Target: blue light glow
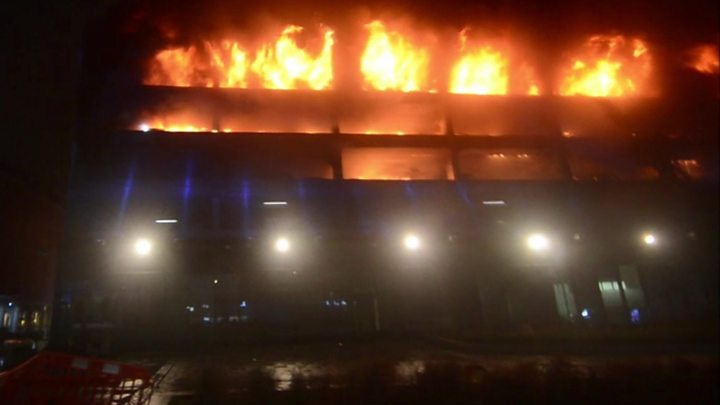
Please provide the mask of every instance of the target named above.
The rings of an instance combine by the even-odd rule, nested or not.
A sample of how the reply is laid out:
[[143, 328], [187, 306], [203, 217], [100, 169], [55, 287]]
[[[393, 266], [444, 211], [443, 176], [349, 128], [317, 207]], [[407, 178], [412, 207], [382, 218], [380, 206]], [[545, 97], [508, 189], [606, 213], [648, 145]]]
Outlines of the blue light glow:
[[182, 196], [183, 200], [182, 207], [182, 226], [184, 232], [188, 222], [189, 200], [192, 190], [192, 163], [189, 159], [186, 164], [186, 173], [184, 181]]
[[243, 218], [242, 222], [243, 232], [243, 238], [251, 238], [251, 230], [250, 225], [251, 217], [249, 209], [250, 209], [250, 202], [251, 190], [249, 181], [247, 179], [243, 179], [241, 187], [242, 203], [242, 208]]
[[297, 188], [298, 194], [301, 200], [305, 200], [306, 196], [306, 190], [304, 182], [301, 180], [299, 180], [298, 183], [298, 190]]
[[133, 162], [130, 167], [129, 173], [127, 179], [125, 183], [121, 200], [120, 210], [118, 216], [118, 227], [122, 224], [125, 214], [127, 207], [128, 201], [132, 191], [134, 179], [135, 169], [135, 162]]
[[583, 319], [590, 319], [591, 315], [590, 310], [586, 308], [581, 311], [581, 315]]

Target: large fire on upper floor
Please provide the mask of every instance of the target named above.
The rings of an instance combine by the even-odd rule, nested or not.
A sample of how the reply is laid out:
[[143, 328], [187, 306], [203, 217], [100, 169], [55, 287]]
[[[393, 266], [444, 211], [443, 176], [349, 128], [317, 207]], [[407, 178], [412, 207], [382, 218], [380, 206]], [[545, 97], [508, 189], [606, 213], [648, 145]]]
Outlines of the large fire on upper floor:
[[639, 19], [628, 24], [630, 12], [616, 11], [626, 19], [619, 24], [606, 15], [595, 24], [587, 15], [580, 19], [575, 8], [549, 4], [554, 20], [528, 18], [528, 10], [493, 12], [460, 2], [447, 13], [425, 4], [419, 11], [407, 5], [372, 5], [365, 7], [338, 4], [325, 10], [274, 2], [275, 7], [236, 6], [212, 1], [209, 6], [184, 8], [161, 2], [148, 2], [121, 18], [120, 38], [124, 43], [117, 55], [106, 55], [104, 63], [122, 63], [112, 69], [131, 71], [127, 84], [134, 94], [117, 96], [128, 89], [107, 89], [117, 110], [108, 114], [109, 127], [142, 131], [248, 133], [292, 133], [511, 135], [560, 134], [567, 136], [620, 133], [625, 135], [657, 133], [675, 134], [685, 124], [667, 123], [668, 115], [683, 119], [667, 101], [684, 98], [688, 82], [692, 93], [716, 98], [718, 55], [717, 46], [706, 32], [672, 38]]

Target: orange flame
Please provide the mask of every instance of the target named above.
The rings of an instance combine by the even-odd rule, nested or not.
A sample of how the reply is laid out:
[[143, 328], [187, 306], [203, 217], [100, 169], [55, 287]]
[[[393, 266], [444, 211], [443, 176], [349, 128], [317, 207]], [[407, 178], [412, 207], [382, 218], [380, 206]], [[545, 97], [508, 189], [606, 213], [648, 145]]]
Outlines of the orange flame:
[[247, 87], [247, 71], [248, 69], [247, 52], [240, 48], [239, 43], [232, 41], [225, 40], [221, 42], [219, 47], [210, 43], [205, 44], [211, 59], [211, 65], [215, 70], [218, 73], [216, 77], [218, 87]]
[[150, 85], [168, 85], [184, 87], [194, 86], [208, 86], [212, 84], [208, 81], [203, 81], [198, 68], [200, 64], [200, 59], [197, 55], [198, 51], [194, 45], [188, 48], [176, 48], [159, 51], [155, 56], [153, 67], [144, 82]]
[[361, 59], [361, 71], [368, 87], [378, 90], [396, 90], [404, 92], [433, 90], [429, 88], [428, 78], [429, 53], [426, 49], [416, 47], [407, 39], [399, 33], [394, 31], [388, 32], [382, 22], [376, 20], [364, 26], [369, 30], [369, 37]]
[[263, 87], [273, 89], [295, 89], [305, 85], [311, 89], [316, 90], [326, 89], [330, 87], [333, 78], [332, 59], [332, 48], [334, 43], [333, 30], [326, 29], [323, 36], [324, 40], [322, 49], [318, 57], [314, 58], [306, 51], [298, 46], [293, 36], [301, 32], [304, 28], [292, 25], [285, 28], [280, 36], [273, 45], [265, 44], [257, 53], [256, 57], [251, 66], [251, 70], [261, 78]]
[[576, 57], [561, 82], [559, 93], [563, 95], [581, 95], [597, 97], [614, 97], [640, 94], [646, 89], [651, 66], [650, 56], [645, 43], [638, 39], [627, 40], [622, 36], [592, 36], [585, 45], [582, 56]]
[[[508, 93], [508, 59], [499, 51], [490, 46], [483, 46], [470, 51], [466, 51], [452, 69], [449, 89], [450, 93], [489, 95], [503, 95]], [[461, 50], [465, 51], [467, 46], [467, 36], [464, 29], [460, 34]]]
[[153, 63], [144, 83], [150, 85], [164, 85], [186, 87], [192, 86], [207, 87], [229, 87], [248, 88], [253, 83], [259, 83], [259, 87], [275, 89], [287, 89], [308, 88], [316, 90], [330, 88], [332, 81], [332, 49], [334, 42], [332, 30], [325, 29], [323, 35], [323, 45], [320, 54], [316, 58], [297, 45], [294, 36], [302, 31], [302, 27], [292, 25], [285, 28], [276, 41], [262, 45], [256, 53], [254, 60], [250, 64], [249, 51], [236, 41], [224, 40], [217, 42], [204, 42], [201, 47], [173, 48], [160, 51], [154, 56]]
[[528, 63], [523, 63], [519, 68], [515, 68], [514, 73], [516, 77], [516, 87], [524, 92], [524, 94], [531, 96], [538, 96], [541, 92], [541, 88], [534, 69]]
[[689, 52], [690, 59], [688, 66], [703, 74], [718, 74], [720, 71], [720, 65], [718, 59], [718, 49], [717, 45], [705, 44], [706, 45], [701, 45], [694, 48]]
[[137, 129], [144, 132], [147, 132], [151, 130], [156, 130], [168, 132], [216, 132], [213, 130], [211, 130], [206, 127], [197, 126], [189, 124], [186, 125], [173, 123], [173, 124], [166, 125], [159, 119], [155, 118], [148, 123], [143, 123], [138, 126]]
[[166, 85], [184, 87], [196, 86], [205, 87], [247, 87], [247, 53], [237, 42], [224, 40], [218, 43], [204, 42], [202, 47], [191, 46], [187, 48], [175, 48], [163, 50], [156, 54], [152, 68], [144, 82], [150, 85]]
[[175, 112], [157, 115], [150, 117], [137, 125], [136, 129], [145, 132], [152, 130], [156, 130], [170, 132], [215, 132], [210, 126], [210, 122], [200, 114], [184, 111], [186, 112]]

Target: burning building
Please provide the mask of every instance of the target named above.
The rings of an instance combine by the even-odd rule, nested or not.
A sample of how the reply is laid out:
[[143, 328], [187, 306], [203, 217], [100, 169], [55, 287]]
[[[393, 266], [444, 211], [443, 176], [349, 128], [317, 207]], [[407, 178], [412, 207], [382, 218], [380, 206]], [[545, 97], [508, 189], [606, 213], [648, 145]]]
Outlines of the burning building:
[[[84, 93], [84, 116], [73, 175], [58, 304], [58, 339], [92, 335], [93, 330], [112, 329], [114, 336], [189, 335], [207, 326], [236, 331], [353, 332], [454, 329], [499, 331], [524, 325], [627, 324], [710, 319], [717, 311], [717, 48], [695, 37], [663, 42], [663, 35], [611, 27], [571, 30], [563, 39], [545, 23], [530, 19], [509, 29], [488, 28], [482, 15], [468, 13], [462, 26], [443, 15], [433, 19], [368, 9], [311, 13], [285, 8], [270, 14], [242, 9], [200, 11], [143, 5], [116, 13], [93, 29], [88, 41]], [[552, 39], [530, 35], [532, 24], [557, 34]]]

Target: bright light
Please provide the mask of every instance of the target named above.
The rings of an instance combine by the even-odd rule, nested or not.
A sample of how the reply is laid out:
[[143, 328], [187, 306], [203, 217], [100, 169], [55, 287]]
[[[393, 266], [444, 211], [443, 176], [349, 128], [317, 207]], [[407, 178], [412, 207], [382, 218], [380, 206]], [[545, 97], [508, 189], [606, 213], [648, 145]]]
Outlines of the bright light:
[[214, 279], [213, 282], [213, 284], [218, 284], [218, 280], [216, 279]]
[[266, 201], [262, 203], [264, 204], [262, 205], [269, 206], [284, 206], [288, 204], [286, 201]]
[[506, 202], [503, 200], [485, 200], [481, 202], [483, 203], [481, 204], [488, 206], [502, 206], [506, 205]]
[[150, 130], [150, 126], [147, 124], [144, 123], [140, 125], [139, 128], [142, 132], [148, 132]]
[[581, 315], [583, 319], [589, 319], [591, 316], [589, 309], [586, 308], [581, 311]]
[[178, 222], [178, 220], [176, 219], [157, 219], [156, 218], [155, 223], [160, 224], [173, 224]]
[[645, 243], [647, 245], [654, 245], [658, 242], [657, 241], [656, 237], [652, 234], [648, 233], [648, 234], [643, 235], [643, 243]]
[[285, 253], [289, 251], [290, 247], [290, 243], [288, 239], [281, 237], [276, 240], [274, 246], [276, 251], [280, 252], [281, 253]]
[[140, 239], [135, 242], [134, 247], [134, 252], [140, 256], [146, 256], [151, 252], [152, 248], [152, 244], [149, 240], [145, 239]]
[[403, 243], [406, 249], [414, 251], [419, 249], [421, 244], [420, 238], [413, 234], [409, 234], [404, 237]]
[[527, 244], [530, 249], [537, 252], [540, 252], [548, 250], [550, 246], [550, 241], [545, 235], [539, 234], [531, 234], [527, 239]]

